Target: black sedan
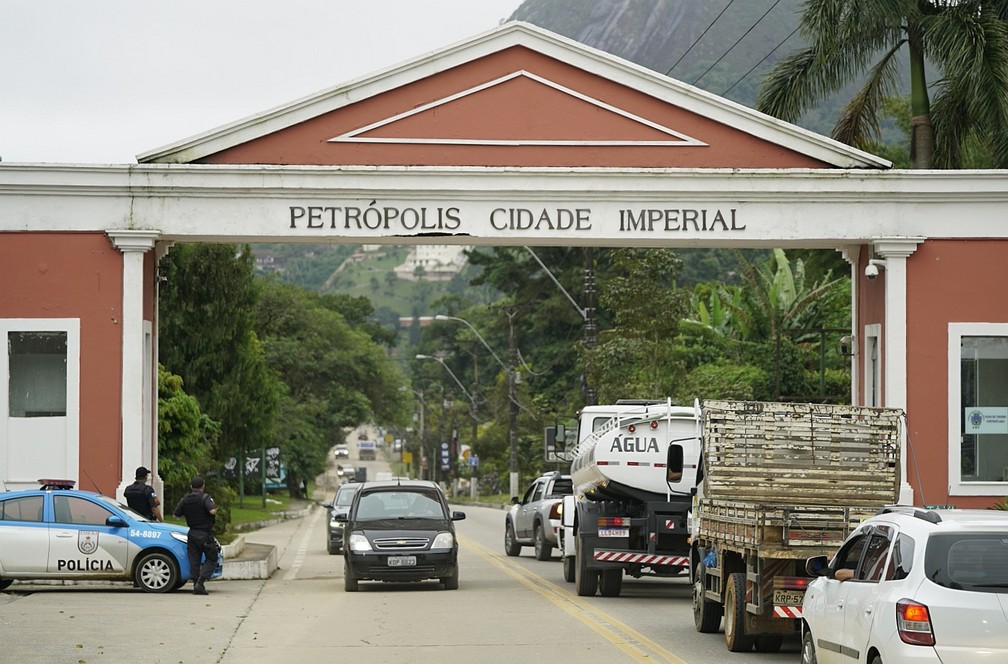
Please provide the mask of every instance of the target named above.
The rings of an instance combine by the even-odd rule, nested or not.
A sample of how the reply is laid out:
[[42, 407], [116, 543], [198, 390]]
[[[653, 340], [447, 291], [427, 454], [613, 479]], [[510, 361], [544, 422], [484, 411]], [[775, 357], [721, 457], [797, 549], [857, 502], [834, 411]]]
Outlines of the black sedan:
[[413, 480], [401, 481], [365, 482], [358, 490], [347, 516], [337, 515], [337, 519], [345, 519], [344, 560], [345, 592], [357, 592], [359, 581], [372, 580], [391, 582], [439, 580], [445, 589], [457, 589], [459, 584], [458, 548], [453, 521], [465, 519], [465, 513], [458, 511], [450, 512], [445, 496], [439, 486], [432, 482]]

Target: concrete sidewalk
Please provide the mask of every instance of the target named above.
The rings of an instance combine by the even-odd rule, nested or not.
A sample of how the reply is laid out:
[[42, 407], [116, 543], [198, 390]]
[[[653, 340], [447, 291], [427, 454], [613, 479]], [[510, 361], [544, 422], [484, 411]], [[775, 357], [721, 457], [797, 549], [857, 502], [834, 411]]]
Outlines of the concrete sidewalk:
[[278, 512], [275, 518], [243, 525], [247, 530], [241, 534], [231, 543], [223, 546], [224, 562], [221, 580], [236, 579], [244, 580], [251, 579], [268, 579], [278, 567], [278, 551], [276, 542], [271, 542], [263, 529], [287, 520], [303, 518], [319, 507], [317, 503], [308, 500], [292, 501], [285, 512]]

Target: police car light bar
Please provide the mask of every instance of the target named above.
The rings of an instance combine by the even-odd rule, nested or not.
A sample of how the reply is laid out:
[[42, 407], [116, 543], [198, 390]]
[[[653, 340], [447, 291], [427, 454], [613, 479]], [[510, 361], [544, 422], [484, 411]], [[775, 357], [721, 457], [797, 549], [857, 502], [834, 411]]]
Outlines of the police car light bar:
[[39, 479], [38, 482], [41, 486], [41, 490], [66, 490], [73, 489], [75, 482], [74, 480], [64, 479]]

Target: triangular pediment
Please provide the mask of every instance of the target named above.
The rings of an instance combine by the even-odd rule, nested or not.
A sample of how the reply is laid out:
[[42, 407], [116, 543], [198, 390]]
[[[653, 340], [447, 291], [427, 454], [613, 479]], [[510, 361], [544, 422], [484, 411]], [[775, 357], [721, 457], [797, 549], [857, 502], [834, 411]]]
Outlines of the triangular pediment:
[[[527, 71], [515, 71], [507, 75], [329, 139], [333, 143], [417, 143], [433, 145], [520, 145], [613, 146], [617, 145], [682, 146], [703, 146], [703, 142], [686, 134], [634, 114]], [[516, 97], [522, 100], [519, 108], [527, 109], [522, 118], [522, 134], [514, 136], [514, 117], [499, 118], [497, 123], [471, 123], [464, 121], [471, 115], [473, 102], [477, 105], [509, 106]], [[554, 109], [550, 114], [538, 113], [533, 109], [545, 107]], [[435, 133], [428, 130], [433, 123], [443, 131]]]
[[320, 165], [643, 168], [888, 168], [886, 161], [616, 57], [524, 23], [510, 23], [456, 45], [139, 156], [139, 162], [168, 163]]

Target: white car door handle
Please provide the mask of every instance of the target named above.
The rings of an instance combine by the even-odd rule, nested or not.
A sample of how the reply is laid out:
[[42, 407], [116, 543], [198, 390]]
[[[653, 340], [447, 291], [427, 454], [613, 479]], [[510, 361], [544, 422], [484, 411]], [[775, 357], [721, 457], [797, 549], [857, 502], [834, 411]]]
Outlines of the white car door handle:
[[873, 611], [873, 606], [870, 605], [865, 608], [865, 614], [870, 615]]
[[56, 537], [61, 538], [72, 538], [74, 535], [74, 533], [65, 531], [61, 531], [61, 532], [56, 533]]
[[842, 600], [841, 600], [837, 602], [837, 607], [838, 609], [842, 609], [844, 605], [844, 601]]

